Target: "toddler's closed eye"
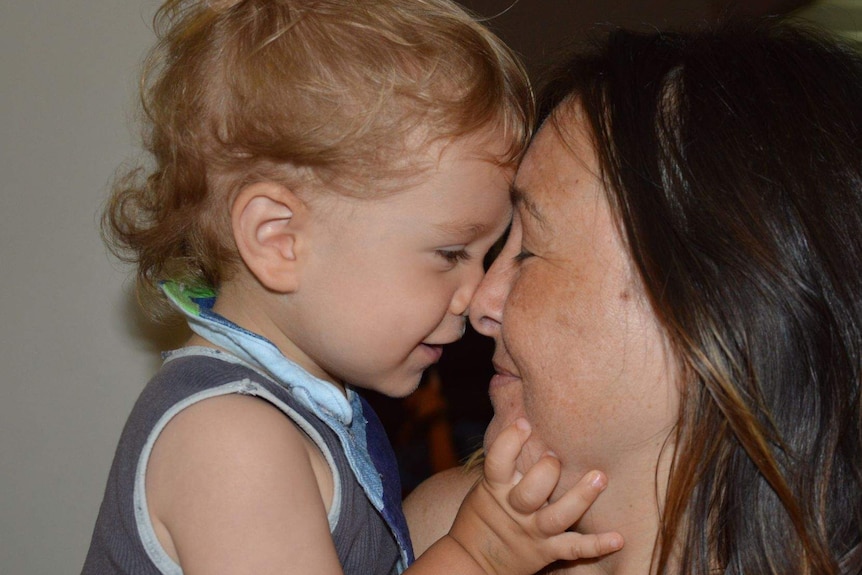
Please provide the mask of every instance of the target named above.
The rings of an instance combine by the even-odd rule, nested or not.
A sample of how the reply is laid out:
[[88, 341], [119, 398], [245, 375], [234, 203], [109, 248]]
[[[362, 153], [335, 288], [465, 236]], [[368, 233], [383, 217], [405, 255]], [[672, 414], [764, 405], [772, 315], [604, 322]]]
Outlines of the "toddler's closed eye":
[[443, 258], [447, 262], [453, 265], [470, 259], [470, 254], [463, 248], [455, 250], [448, 250], [444, 249], [436, 250], [437, 255]]

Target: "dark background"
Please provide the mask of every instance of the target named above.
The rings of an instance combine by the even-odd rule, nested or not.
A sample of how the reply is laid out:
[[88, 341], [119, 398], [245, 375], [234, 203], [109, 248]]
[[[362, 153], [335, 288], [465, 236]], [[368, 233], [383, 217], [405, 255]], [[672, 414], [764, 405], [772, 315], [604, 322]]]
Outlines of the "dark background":
[[531, 73], [536, 74], [562, 46], [574, 40], [582, 39], [592, 29], [610, 24], [628, 27], [666, 29], [715, 19], [727, 15], [761, 15], [786, 13], [811, 3], [809, 0], [600, 0], [467, 0], [459, 2], [485, 19], [487, 24], [522, 57]]
[[[465, 0], [460, 3], [474, 12], [521, 56], [534, 80], [539, 78], [543, 69], [568, 45], [615, 26], [631, 28], [665, 30], [709, 21], [728, 16], [783, 14], [810, 4], [811, 0], [662, 0], [644, 1], [606, 0], [558, 1], [550, 0]], [[494, 349], [492, 341], [469, 329], [463, 340], [445, 349], [441, 362], [433, 368], [440, 381], [440, 393], [429, 393], [427, 383], [414, 396], [398, 400], [363, 391], [378, 412], [392, 440], [400, 466], [404, 494], [408, 493], [426, 477], [468, 456], [481, 446], [482, 434], [493, 413], [487, 395], [487, 385], [493, 372], [489, 362]]]

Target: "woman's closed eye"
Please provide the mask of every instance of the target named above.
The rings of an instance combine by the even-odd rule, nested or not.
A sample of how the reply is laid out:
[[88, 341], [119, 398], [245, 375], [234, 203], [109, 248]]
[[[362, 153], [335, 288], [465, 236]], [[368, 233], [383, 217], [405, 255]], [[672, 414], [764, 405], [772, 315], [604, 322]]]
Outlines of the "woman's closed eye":
[[519, 253], [514, 256], [514, 261], [519, 263], [535, 255], [522, 247]]

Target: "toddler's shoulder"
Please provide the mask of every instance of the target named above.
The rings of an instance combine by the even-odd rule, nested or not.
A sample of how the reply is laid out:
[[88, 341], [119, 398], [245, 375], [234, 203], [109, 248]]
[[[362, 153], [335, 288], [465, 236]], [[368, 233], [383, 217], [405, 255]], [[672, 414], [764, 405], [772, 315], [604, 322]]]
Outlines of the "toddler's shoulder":
[[[290, 560], [290, 553], [307, 553], [327, 561], [335, 557], [330, 536], [324, 492], [332, 488], [321, 484], [320, 467], [315, 461], [316, 447], [284, 413], [266, 401], [248, 395], [230, 394], [205, 399], [183, 410], [170, 421], [157, 440], [147, 470], [146, 489], [149, 510], [155, 526], [163, 526], [167, 541], [162, 541], [164, 548], [180, 550], [186, 555], [178, 558], [185, 564], [195, 564], [205, 571], [223, 561], [233, 560], [238, 546], [263, 549], [262, 565]], [[285, 544], [286, 533], [291, 544]]]

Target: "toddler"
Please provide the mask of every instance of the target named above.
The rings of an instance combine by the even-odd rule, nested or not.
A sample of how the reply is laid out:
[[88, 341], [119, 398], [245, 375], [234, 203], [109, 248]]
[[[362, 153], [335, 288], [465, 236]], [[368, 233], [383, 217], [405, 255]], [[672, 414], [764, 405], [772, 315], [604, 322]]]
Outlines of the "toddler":
[[502, 43], [449, 0], [267, 0], [175, 2], [163, 4], [155, 20], [160, 41], [147, 61], [143, 97], [148, 130], [145, 141], [154, 161], [144, 179], [135, 172], [118, 182], [105, 213], [104, 228], [114, 252], [137, 265], [140, 298], [155, 316], [165, 313], [166, 304], [185, 315], [194, 335], [185, 347], [170, 353], [135, 405], [119, 444], [85, 566], [84, 573], [400, 573], [409, 567], [413, 573], [531, 573], [552, 561], [605, 554], [621, 545], [617, 535], [586, 536], [565, 532], [605, 484], [602, 475], [592, 475], [554, 504], [545, 504], [559, 473], [550, 454], [521, 478], [513, 462], [529, 430], [515, 425], [489, 450], [485, 478], [468, 498], [451, 532], [415, 564], [400, 504], [400, 489], [391, 449], [375, 415], [354, 389], [371, 389], [393, 397], [408, 395], [447, 345], [462, 336], [468, 304], [483, 274], [482, 259], [507, 226], [511, 215], [509, 185], [531, 123], [531, 93], [522, 68]]

